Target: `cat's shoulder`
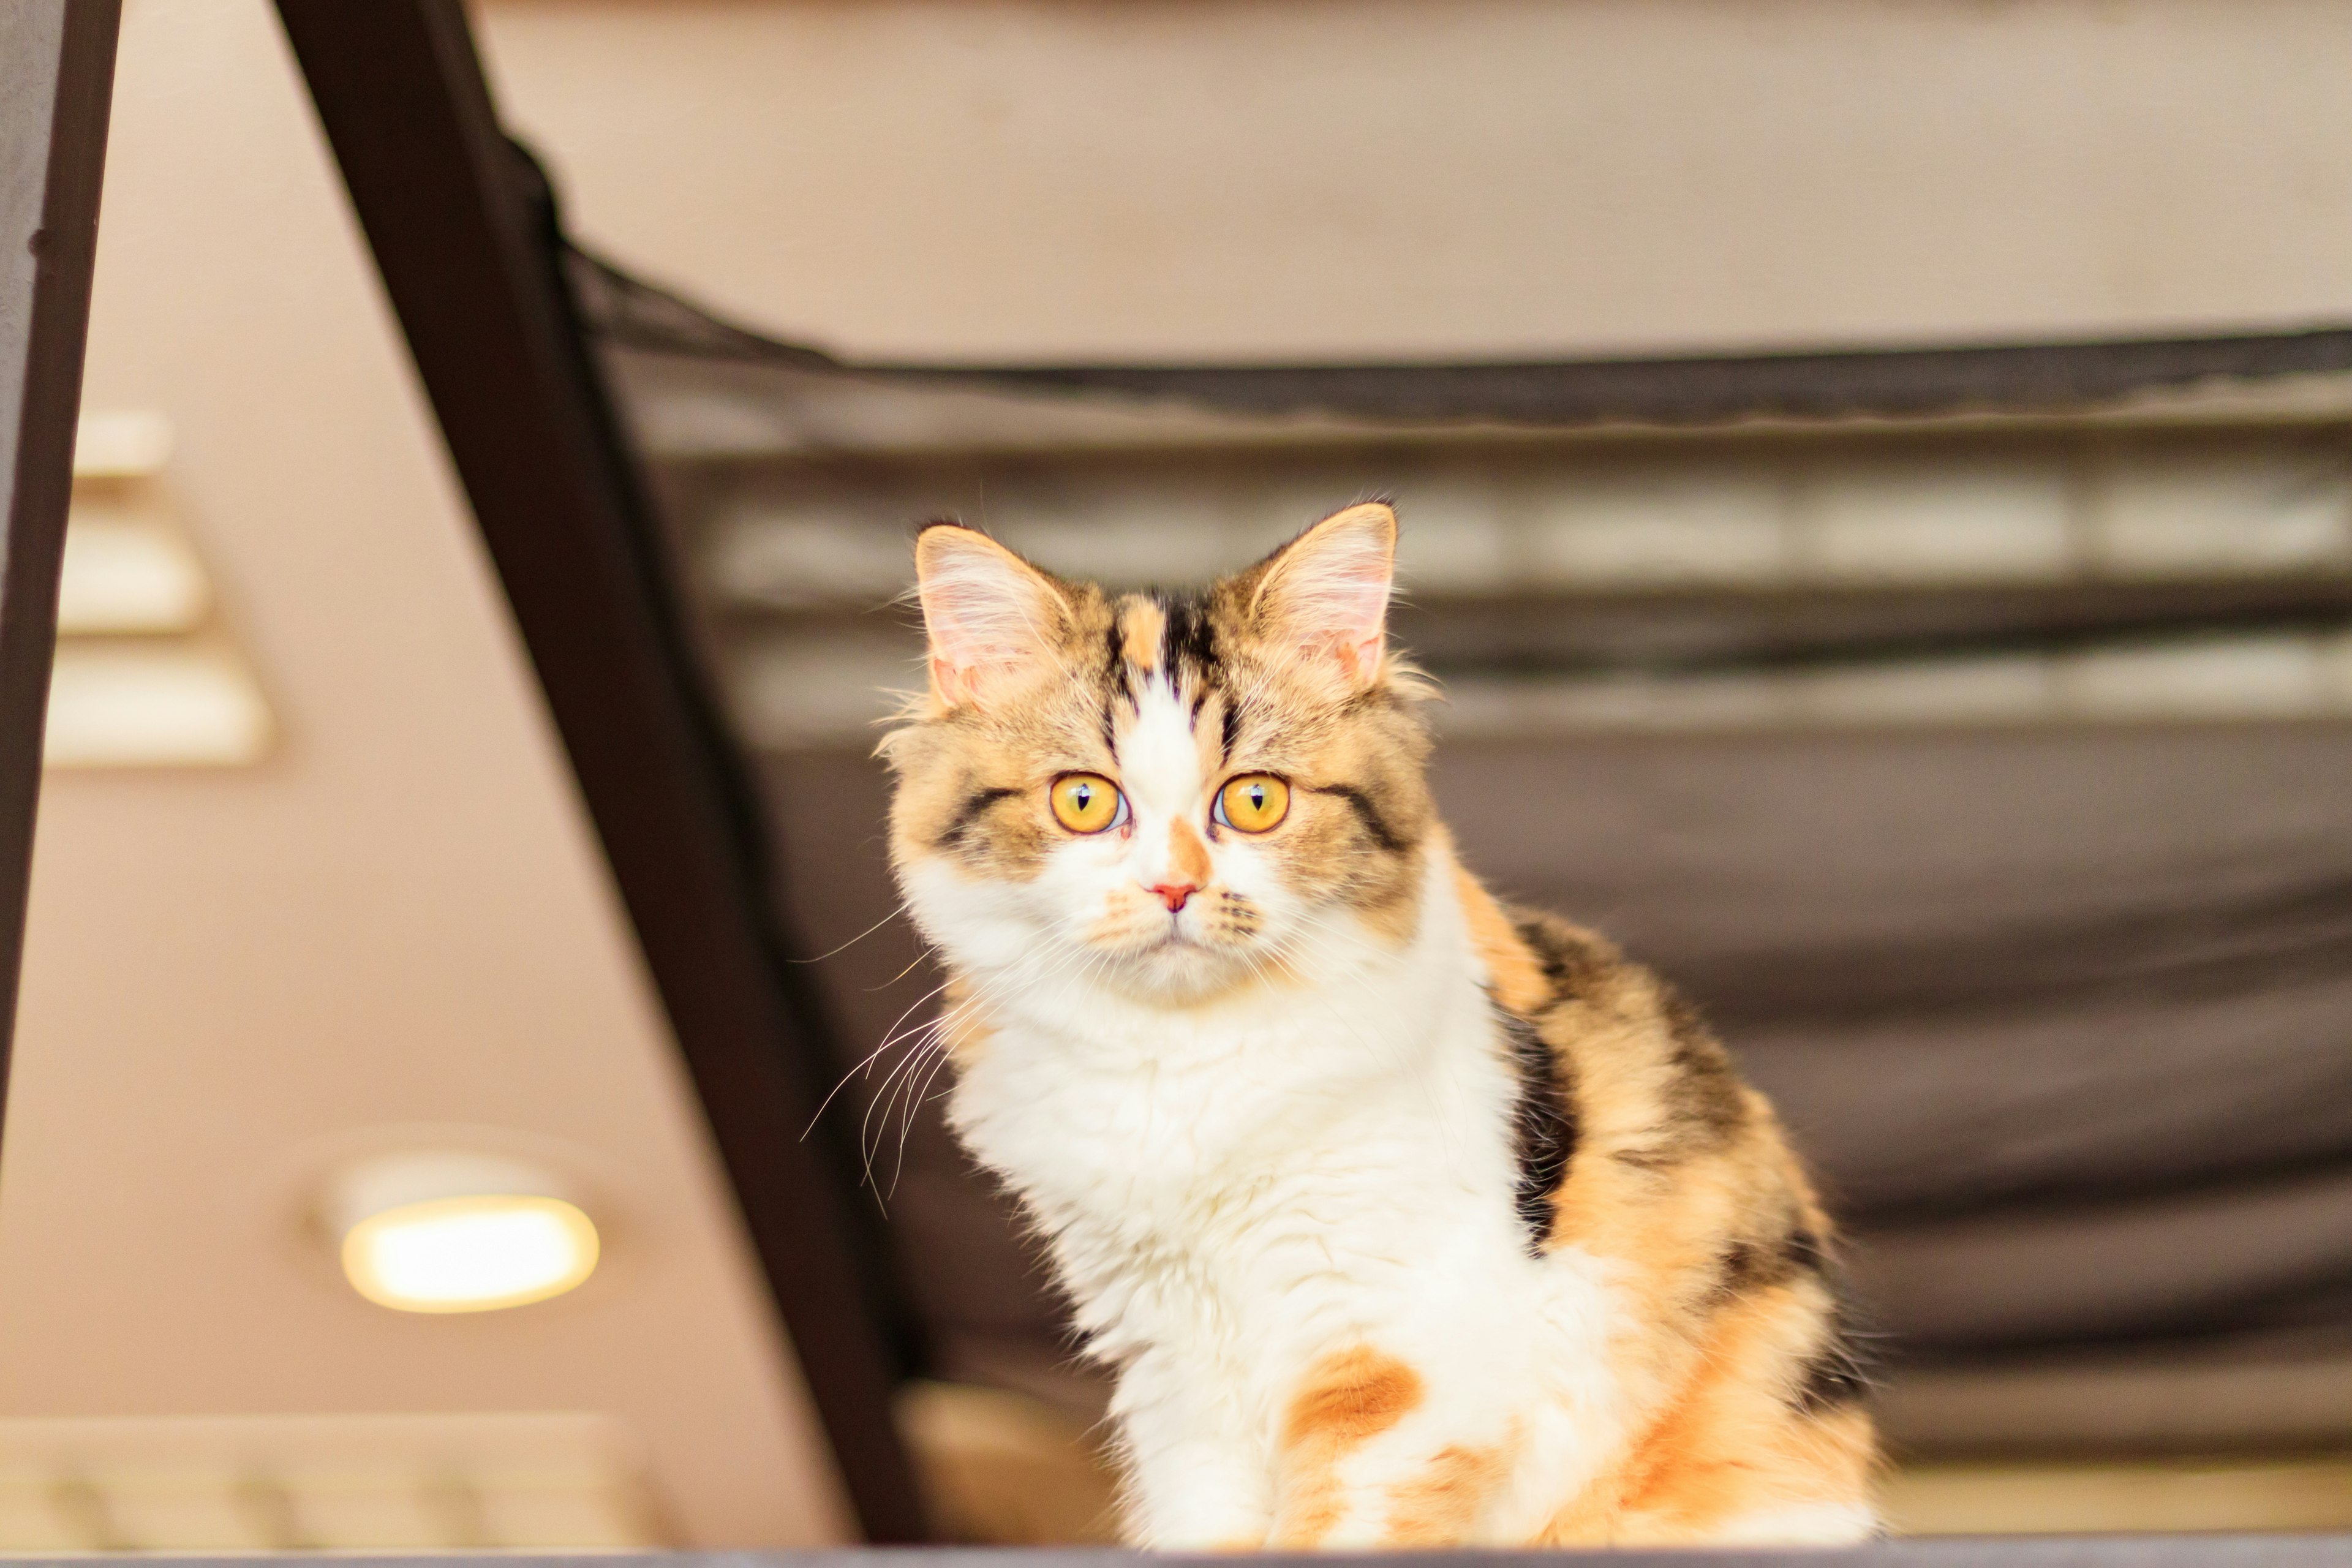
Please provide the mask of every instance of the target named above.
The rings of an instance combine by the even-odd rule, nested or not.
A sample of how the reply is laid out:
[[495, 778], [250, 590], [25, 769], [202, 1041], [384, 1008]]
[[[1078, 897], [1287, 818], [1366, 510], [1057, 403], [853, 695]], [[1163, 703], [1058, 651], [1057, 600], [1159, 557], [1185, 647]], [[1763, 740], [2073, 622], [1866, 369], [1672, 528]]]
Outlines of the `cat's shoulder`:
[[1550, 911], [1497, 900], [1465, 871], [1457, 871], [1457, 888], [1474, 949], [1484, 966], [1488, 991], [1521, 1041], [1539, 1041], [1559, 1062], [1568, 1091], [1588, 1126], [1614, 1129], [1629, 1152], [1670, 1144], [1685, 1149], [1744, 1141], [1743, 1134], [1776, 1139], [1759, 1097], [1743, 1082], [1730, 1056], [1697, 1007], [1668, 981], [1602, 935]]
[[1500, 1007], [1532, 1023], [1567, 1007], [1612, 1015], [1660, 1009], [1672, 994], [1654, 973], [1633, 961], [1607, 938], [1550, 911], [1499, 900], [1456, 860], [1452, 869], [1454, 891], [1475, 953], [1485, 969], [1487, 984]]

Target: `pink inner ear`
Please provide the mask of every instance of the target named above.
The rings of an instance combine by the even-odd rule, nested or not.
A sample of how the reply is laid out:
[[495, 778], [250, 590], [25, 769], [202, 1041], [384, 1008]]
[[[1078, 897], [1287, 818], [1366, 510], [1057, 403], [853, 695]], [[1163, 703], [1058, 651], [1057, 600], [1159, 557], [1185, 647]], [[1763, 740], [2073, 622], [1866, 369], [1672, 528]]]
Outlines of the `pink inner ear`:
[[933, 676], [948, 685], [956, 684], [971, 677], [990, 661], [988, 645], [967, 626], [946, 593], [934, 593], [927, 588], [922, 596]]
[[919, 591], [929, 646], [929, 671], [936, 693], [950, 705], [979, 700], [989, 680], [1043, 654], [1051, 608], [1034, 572], [1007, 552], [977, 540], [946, 542], [928, 552], [919, 552]]
[[1381, 509], [1377, 527], [1369, 520], [1359, 523], [1346, 514], [1314, 530], [1289, 550], [1268, 585], [1275, 610], [1302, 649], [1330, 653], [1351, 678], [1369, 681], [1378, 671], [1383, 647], [1385, 616], [1391, 592], [1392, 523]]
[[951, 706], [971, 700], [977, 694], [978, 672], [972, 667], [960, 665], [935, 654], [929, 661], [929, 672], [934, 689], [942, 700]]
[[[960, 594], [935, 592], [927, 585], [922, 595], [930, 647], [929, 671], [940, 698], [952, 705], [977, 700], [989, 674], [1017, 663], [1018, 650], [1002, 638], [1003, 616], [984, 604], [958, 604]], [[1000, 635], [992, 638], [982, 629], [993, 626]]]
[[1389, 597], [1389, 580], [1384, 564], [1377, 582], [1358, 582], [1345, 595], [1334, 595], [1333, 607], [1337, 623], [1331, 636], [1342, 666], [1352, 676], [1368, 679], [1377, 671], [1383, 646], [1385, 614]]

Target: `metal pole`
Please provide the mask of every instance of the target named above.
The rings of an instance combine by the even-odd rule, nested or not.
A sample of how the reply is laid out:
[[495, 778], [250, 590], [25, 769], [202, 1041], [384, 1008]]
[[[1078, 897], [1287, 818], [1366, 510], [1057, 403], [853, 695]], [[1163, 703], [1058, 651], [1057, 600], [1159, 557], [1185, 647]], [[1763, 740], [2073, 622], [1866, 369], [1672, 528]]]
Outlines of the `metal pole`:
[[816, 997], [785, 968], [752, 806], [665, 580], [666, 563], [642, 483], [572, 305], [547, 187], [503, 134], [457, 0], [280, 0], [278, 7], [539, 678], [864, 1531], [876, 1542], [923, 1540], [923, 1515], [892, 1408], [904, 1367], [887, 1259], [871, 1209], [860, 1206], [822, 1141], [803, 1141], [815, 1107], [813, 1081], [828, 1059]]
[[0, 1109], [5, 1109], [56, 618], [119, 21], [119, 0], [0, 0], [0, 474], [7, 481], [0, 510]]

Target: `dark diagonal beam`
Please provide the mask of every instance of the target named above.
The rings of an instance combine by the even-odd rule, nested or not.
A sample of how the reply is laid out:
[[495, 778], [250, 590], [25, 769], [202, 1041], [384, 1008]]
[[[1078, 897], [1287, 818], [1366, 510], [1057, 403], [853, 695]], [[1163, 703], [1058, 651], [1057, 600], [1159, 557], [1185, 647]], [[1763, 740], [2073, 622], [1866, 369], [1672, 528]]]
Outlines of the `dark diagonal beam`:
[[66, 522], [119, 20], [119, 0], [0, 0], [0, 1108], [5, 1104]]
[[454, 0], [279, 0], [278, 9], [549, 703], [865, 1532], [877, 1542], [919, 1540], [924, 1532], [912, 1475], [891, 1418], [898, 1368], [880, 1248], [822, 1147], [801, 1139], [814, 1111], [812, 1065], [825, 1060], [815, 999], [784, 968], [748, 795], [684, 636], [644, 489], [565, 289], [546, 189], [503, 136], [461, 8]]

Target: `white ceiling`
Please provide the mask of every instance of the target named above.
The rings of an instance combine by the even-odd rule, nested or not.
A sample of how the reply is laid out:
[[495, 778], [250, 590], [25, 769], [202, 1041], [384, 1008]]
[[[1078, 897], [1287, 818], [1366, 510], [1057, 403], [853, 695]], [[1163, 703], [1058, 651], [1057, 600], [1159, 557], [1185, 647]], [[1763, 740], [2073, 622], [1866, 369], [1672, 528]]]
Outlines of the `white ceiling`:
[[[670, 1517], [694, 1542], [790, 1544], [838, 1539], [843, 1519], [796, 1383], [598, 852], [268, 6], [263, 0], [133, 0], [126, 8], [89, 347], [88, 403], [165, 413], [179, 436], [163, 483], [213, 572], [230, 627], [254, 659], [283, 727], [271, 759], [244, 771], [51, 774], [41, 810], [0, 1205], [0, 1416], [567, 1410], [616, 1416], [636, 1434]], [[574, 1296], [501, 1314], [414, 1317], [371, 1307], [344, 1287], [298, 1217], [336, 1157], [454, 1123], [562, 1165], [600, 1196], [609, 1262]]]

